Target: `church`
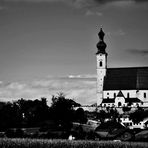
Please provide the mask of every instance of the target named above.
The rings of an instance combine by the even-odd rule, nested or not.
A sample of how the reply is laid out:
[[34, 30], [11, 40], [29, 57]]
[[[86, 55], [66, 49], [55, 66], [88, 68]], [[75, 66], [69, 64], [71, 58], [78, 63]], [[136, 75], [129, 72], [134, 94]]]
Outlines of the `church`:
[[97, 46], [97, 51], [96, 55], [97, 63], [97, 106], [108, 107], [113, 107], [111, 106], [117, 107], [121, 107], [128, 106], [135, 107], [139, 106], [144, 107], [148, 107], [148, 67], [136, 67], [112, 68], [108, 68], [107, 65], [107, 57], [108, 55], [106, 51], [106, 47], [107, 47], [106, 43], [104, 42], [104, 38], [105, 34], [101, 28], [99, 34], [98, 32], [99, 40], [99, 41], [96, 46]]

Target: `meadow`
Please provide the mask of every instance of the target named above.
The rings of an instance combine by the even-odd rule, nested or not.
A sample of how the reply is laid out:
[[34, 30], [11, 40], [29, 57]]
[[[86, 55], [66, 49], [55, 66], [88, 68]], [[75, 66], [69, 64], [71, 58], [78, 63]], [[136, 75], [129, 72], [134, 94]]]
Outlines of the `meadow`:
[[7, 138], [1, 138], [0, 141], [0, 148], [148, 148], [148, 143], [140, 142], [122, 142], [104, 141], [97, 141], [79, 140], [72, 140], [74, 141], [66, 140], [61, 140], [41, 139], [23, 139], [17, 138], [13, 139]]

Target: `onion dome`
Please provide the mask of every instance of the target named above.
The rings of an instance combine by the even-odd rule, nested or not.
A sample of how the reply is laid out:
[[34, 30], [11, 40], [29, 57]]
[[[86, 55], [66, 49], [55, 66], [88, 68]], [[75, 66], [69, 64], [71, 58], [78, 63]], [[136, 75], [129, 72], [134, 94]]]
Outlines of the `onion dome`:
[[98, 45], [96, 45], [98, 50], [96, 54], [103, 53], [101, 54], [106, 54], [106, 51], [105, 50], [107, 46], [105, 42], [104, 43], [104, 38], [105, 34], [102, 29], [101, 27], [99, 34], [98, 32], [99, 40], [100, 41], [96, 44]]

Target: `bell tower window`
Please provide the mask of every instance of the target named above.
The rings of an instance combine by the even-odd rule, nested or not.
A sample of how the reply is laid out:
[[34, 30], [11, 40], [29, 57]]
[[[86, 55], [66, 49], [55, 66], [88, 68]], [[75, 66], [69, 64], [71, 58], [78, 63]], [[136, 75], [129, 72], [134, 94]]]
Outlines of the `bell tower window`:
[[101, 68], [103, 64], [101, 60], [100, 62], [100, 66]]

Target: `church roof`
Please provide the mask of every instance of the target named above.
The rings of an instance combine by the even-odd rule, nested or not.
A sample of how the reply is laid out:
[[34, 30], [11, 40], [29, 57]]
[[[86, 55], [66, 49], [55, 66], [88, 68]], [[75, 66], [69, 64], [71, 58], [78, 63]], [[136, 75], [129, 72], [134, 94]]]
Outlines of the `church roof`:
[[132, 89], [141, 90], [148, 89], [148, 67], [130, 67], [128, 68], [109, 68], [108, 67], [106, 76], [104, 80], [104, 90], [134, 90]]

